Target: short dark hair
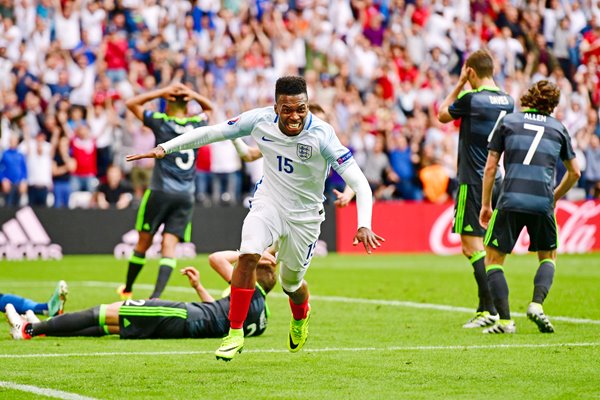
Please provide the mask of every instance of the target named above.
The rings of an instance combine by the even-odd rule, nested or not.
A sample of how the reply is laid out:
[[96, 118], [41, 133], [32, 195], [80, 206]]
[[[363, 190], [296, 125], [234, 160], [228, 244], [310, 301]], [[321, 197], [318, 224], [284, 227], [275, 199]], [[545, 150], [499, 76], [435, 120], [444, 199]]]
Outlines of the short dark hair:
[[533, 108], [544, 114], [551, 114], [556, 106], [558, 105], [560, 98], [560, 90], [557, 85], [547, 80], [540, 80], [531, 86], [525, 94], [520, 98], [521, 106]]
[[306, 82], [304, 78], [300, 76], [285, 76], [280, 78], [276, 81], [275, 96], [276, 102], [280, 95], [292, 95], [307, 94], [307, 87]]
[[184, 96], [175, 96], [173, 101], [169, 101], [169, 103], [173, 104], [175, 107], [180, 108], [185, 108], [187, 105], [187, 101], [186, 101]]
[[493, 77], [493, 59], [489, 52], [485, 50], [481, 49], [476, 51], [469, 56], [466, 61], [466, 66], [472, 68], [475, 72], [479, 78]]

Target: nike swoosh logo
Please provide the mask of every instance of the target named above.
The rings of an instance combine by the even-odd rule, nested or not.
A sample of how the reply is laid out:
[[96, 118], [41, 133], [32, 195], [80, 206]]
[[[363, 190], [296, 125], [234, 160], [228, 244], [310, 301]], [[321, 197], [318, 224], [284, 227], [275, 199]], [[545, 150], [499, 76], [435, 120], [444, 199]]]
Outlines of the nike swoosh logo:
[[268, 142], [274, 142], [274, 140], [272, 140], [264, 136], [262, 136], [262, 140]]
[[237, 348], [239, 346], [232, 346], [232, 347], [225, 349], [222, 350], [222, 352], [228, 352]]
[[291, 335], [288, 335], [289, 339], [289, 345], [292, 350], [296, 349], [298, 346], [298, 344], [294, 344], [292, 339]]

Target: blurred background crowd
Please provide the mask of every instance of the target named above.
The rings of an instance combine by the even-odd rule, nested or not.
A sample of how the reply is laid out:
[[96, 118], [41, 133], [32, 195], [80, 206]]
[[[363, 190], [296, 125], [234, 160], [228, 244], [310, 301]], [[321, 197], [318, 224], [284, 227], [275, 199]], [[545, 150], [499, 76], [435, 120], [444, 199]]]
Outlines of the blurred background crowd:
[[[10, 206], [29, 204], [38, 206], [120, 208], [136, 205], [149, 181], [153, 160], [125, 163], [123, 155], [152, 149], [155, 137], [125, 108], [124, 101], [133, 95], [180, 81], [209, 98], [215, 105], [209, 123], [219, 123], [253, 107], [274, 105], [274, 81], [282, 75], [301, 74], [307, 78], [310, 102], [320, 104], [342, 142], [349, 147], [366, 175], [377, 199], [400, 199], [439, 202], [447, 201], [455, 188], [458, 124], [440, 124], [436, 118], [437, 107], [456, 82], [464, 59], [474, 50], [487, 47], [496, 60], [496, 83], [517, 100], [532, 82], [547, 78], [557, 83], [562, 91], [561, 102], [554, 115], [569, 129], [584, 175], [572, 197], [600, 198], [600, 130], [598, 108], [600, 104], [600, 1], [592, 0], [485, 0], [252, 0], [0, 0], [0, 153], [1, 203]], [[197, 166], [197, 201], [204, 206], [243, 203], [262, 174], [261, 160], [243, 164], [229, 141], [200, 148]], [[331, 202], [333, 188], [344, 188], [340, 177], [334, 174], [327, 180], [326, 195]], [[198, 104], [189, 103], [190, 115], [202, 112]], [[158, 100], [148, 106], [160, 111], [164, 104]]]

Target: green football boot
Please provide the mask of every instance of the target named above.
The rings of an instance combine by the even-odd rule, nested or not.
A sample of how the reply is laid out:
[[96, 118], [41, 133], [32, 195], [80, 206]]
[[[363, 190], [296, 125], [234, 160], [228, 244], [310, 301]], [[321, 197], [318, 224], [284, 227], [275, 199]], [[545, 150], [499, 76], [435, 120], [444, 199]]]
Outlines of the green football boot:
[[243, 349], [244, 345], [244, 334], [243, 329], [231, 329], [230, 327], [229, 334], [223, 340], [221, 345], [215, 353], [216, 359], [226, 361], [231, 361], [237, 353], [241, 353]]

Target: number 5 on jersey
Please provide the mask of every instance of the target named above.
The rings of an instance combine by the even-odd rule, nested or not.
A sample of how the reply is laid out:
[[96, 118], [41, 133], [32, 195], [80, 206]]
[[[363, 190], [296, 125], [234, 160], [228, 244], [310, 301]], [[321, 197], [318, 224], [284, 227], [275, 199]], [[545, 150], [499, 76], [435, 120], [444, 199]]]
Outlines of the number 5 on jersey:
[[280, 172], [282, 171], [289, 174], [294, 172], [294, 168], [292, 162], [292, 160], [285, 157], [279, 156], [277, 156], [278, 162], [278, 169]]
[[[195, 158], [194, 151], [190, 149], [186, 149], [188, 150], [182, 150], [178, 153], [182, 155], [175, 158], [175, 163], [180, 169], [184, 170], [188, 170], [192, 168], [194, 166], [195, 162]], [[184, 157], [181, 156], [186, 156]]]

